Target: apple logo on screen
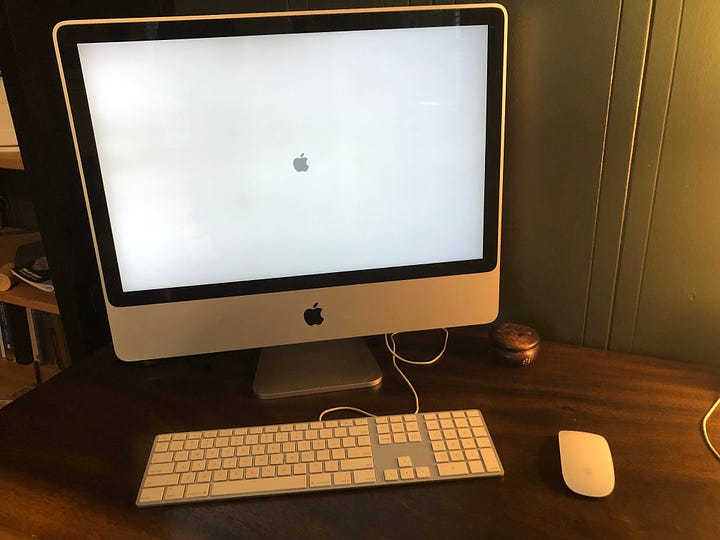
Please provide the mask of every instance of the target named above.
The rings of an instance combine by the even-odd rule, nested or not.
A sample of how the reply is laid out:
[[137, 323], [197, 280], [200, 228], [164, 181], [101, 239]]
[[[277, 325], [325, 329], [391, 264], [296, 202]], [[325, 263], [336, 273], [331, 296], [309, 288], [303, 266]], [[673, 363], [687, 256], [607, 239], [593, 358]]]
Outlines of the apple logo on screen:
[[301, 153], [301, 155], [293, 160], [293, 165], [294, 169], [298, 172], [306, 172], [309, 168], [307, 162], [308, 158], [304, 156], [304, 153]]
[[317, 301], [312, 308], [305, 309], [304, 315], [304, 319], [307, 324], [311, 326], [315, 325], [319, 325], [323, 323], [324, 319], [321, 313], [323, 308], [319, 307]]

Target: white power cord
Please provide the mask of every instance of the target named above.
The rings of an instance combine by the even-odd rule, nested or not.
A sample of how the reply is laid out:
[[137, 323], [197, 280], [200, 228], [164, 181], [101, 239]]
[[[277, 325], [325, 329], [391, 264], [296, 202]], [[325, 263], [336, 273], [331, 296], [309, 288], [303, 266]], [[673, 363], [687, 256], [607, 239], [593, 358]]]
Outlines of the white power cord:
[[707, 428], [707, 424], [708, 420], [720, 403], [720, 399], [718, 399], [710, 409], [704, 417], [702, 423], [703, 432], [706, 442], [708, 446], [715, 456], [716, 458], [720, 460], [720, 454], [715, 448], [711, 442], [708, 435]]
[[[442, 358], [446, 350], [449, 337], [448, 329], [442, 328], [444, 332], [444, 342], [441, 350], [433, 359], [426, 361], [416, 361], [407, 359], [399, 355], [396, 351], [396, 347], [395, 337], [399, 332], [384, 335], [386, 346], [392, 357], [394, 367], [409, 387], [415, 399], [415, 410], [413, 414], [419, 413], [419, 397], [414, 387], [408, 378], [400, 368], [398, 364], [398, 360], [405, 363], [413, 365], [430, 365], [435, 363]], [[366, 416], [375, 417], [376, 415], [365, 410], [349, 406], [340, 406], [325, 410], [319, 415], [319, 420], [322, 421], [325, 415], [339, 411], [348, 411], [357, 412]]]

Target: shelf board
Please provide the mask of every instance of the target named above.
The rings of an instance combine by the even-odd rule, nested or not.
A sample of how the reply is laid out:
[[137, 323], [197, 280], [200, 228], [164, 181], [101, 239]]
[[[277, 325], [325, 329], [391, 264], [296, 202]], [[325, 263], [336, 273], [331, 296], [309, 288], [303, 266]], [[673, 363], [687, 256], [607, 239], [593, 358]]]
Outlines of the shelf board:
[[0, 292], [0, 302], [4, 302], [22, 306], [59, 315], [59, 308], [54, 293], [40, 290], [28, 284], [20, 282], [7, 291]]
[[24, 167], [19, 149], [16, 145], [16, 147], [0, 147], [0, 168], [20, 170], [24, 170]]

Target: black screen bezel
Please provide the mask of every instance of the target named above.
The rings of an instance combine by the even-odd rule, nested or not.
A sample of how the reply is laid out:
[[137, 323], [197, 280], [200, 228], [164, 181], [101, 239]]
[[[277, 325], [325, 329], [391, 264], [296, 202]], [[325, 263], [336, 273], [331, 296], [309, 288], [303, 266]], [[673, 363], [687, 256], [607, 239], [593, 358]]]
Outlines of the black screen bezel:
[[[117, 307], [349, 285], [488, 272], [496, 269], [498, 249], [498, 224], [504, 94], [505, 39], [505, 19], [502, 9], [495, 7], [458, 8], [448, 9], [327, 13], [297, 13], [252, 17], [247, 16], [180, 20], [172, 18], [75, 22], [58, 27], [56, 39], [70, 106], [108, 302]], [[488, 65], [486, 157], [485, 162], [484, 255], [482, 259], [267, 279], [227, 283], [209, 284], [137, 291], [123, 291], [89, 109], [84, 86], [77, 47], [79, 43], [108, 42], [250, 35], [257, 35], [465, 25], [488, 25]]]

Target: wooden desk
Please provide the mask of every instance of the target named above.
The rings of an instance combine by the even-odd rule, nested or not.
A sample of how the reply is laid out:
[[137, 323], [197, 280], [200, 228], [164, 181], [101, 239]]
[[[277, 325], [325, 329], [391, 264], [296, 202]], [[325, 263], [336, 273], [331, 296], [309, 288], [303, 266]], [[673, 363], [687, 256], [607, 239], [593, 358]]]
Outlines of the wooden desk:
[[[106, 349], [87, 362], [77, 364], [0, 411], [0, 536], [137, 538], [146, 537], [189, 538], [348, 538], [716, 538], [720, 527], [720, 464], [702, 442], [700, 419], [720, 393], [720, 369], [546, 343], [537, 362], [526, 369], [505, 368], [488, 362], [484, 334], [478, 328], [453, 329], [446, 359], [432, 367], [408, 367], [406, 371], [419, 389], [423, 411], [479, 407], [484, 413], [507, 473], [504, 478], [365, 489], [139, 509], [133, 505], [153, 436], [160, 432], [310, 420], [329, 405], [352, 404], [385, 414], [407, 411], [413, 406], [410, 394], [391, 368], [380, 338], [371, 340], [386, 375], [381, 388], [265, 402], [251, 397], [251, 380], [255, 364], [252, 354], [229, 355], [145, 364], [122, 364]], [[567, 428], [597, 432], [606, 435], [615, 458], [616, 490], [606, 499], [587, 499], [573, 494], [562, 484], [556, 432]], [[402, 337], [399, 344], [405, 355], [428, 358], [441, 335], [425, 333]], [[714, 417], [713, 438], [720, 446], [720, 418]]]

